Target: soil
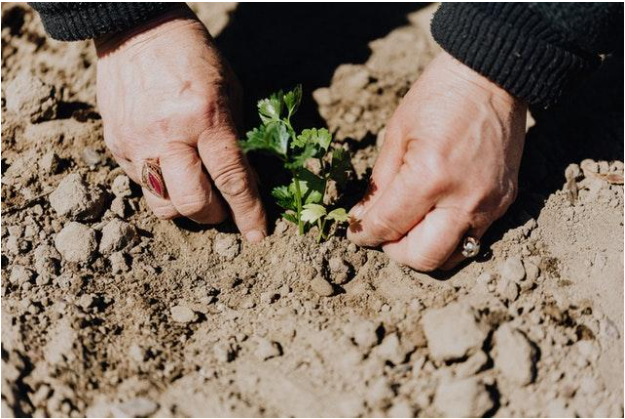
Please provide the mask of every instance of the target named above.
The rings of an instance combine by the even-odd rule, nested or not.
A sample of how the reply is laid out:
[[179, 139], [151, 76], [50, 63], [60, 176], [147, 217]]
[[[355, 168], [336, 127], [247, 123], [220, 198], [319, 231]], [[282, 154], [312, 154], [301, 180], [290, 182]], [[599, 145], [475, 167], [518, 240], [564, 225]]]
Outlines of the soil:
[[[206, 229], [185, 221], [164, 222], [151, 215], [136, 185], [130, 184], [105, 147], [95, 99], [95, 56], [89, 42], [61, 43], [46, 38], [38, 18], [25, 4], [2, 4], [2, 416], [308, 416], [566, 416], [623, 417], [623, 146], [622, 61], [608, 58], [603, 69], [554, 109], [533, 111], [535, 125], [529, 128], [518, 201], [485, 237], [483, 256], [449, 274], [425, 275], [393, 263], [381, 251], [351, 245], [342, 233], [319, 245], [313, 236], [298, 237], [292, 226], [274, 216], [272, 234], [259, 246], [244, 242], [231, 224]], [[323, 120], [354, 154], [353, 200], [359, 197], [379, 149], [378, 135], [400, 99], [438, 49], [428, 35], [428, 23], [435, 5], [404, 15], [395, 28], [371, 33], [370, 51], [359, 61], [346, 60], [318, 70], [331, 76], [312, 84], [319, 114], [308, 92], [302, 111], [309, 120]], [[253, 12], [252, 5], [193, 4], [219, 42], [226, 46]], [[262, 74], [245, 71], [242, 56], [232, 62], [245, 87], [260, 83]], [[310, 67], [301, 79], [306, 89]]]

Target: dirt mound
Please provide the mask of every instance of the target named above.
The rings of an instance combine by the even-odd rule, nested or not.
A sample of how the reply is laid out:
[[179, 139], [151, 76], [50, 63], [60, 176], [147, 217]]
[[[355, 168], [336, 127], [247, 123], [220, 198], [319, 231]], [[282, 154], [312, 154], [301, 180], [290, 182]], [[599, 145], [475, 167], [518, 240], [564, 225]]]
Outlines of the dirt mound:
[[[442, 278], [421, 274], [391, 262], [379, 251], [359, 248], [338, 236], [318, 246], [313, 237], [298, 237], [293, 228], [278, 219], [273, 234], [259, 246], [245, 243], [230, 225], [204, 229], [185, 222], [162, 222], [151, 215], [139, 193], [113, 161], [105, 147], [94, 97], [94, 54], [88, 43], [61, 44], [45, 38], [38, 18], [24, 5], [2, 4], [2, 212], [2, 416], [329, 416], [623, 416], [623, 162], [611, 159], [581, 160], [570, 166], [554, 164], [536, 144], [536, 137], [553, 138], [554, 129], [540, 130], [546, 116], [529, 132], [528, 153], [543, 157], [524, 164], [529, 175], [516, 204], [489, 234], [484, 257]], [[402, 95], [436, 51], [426, 30], [432, 8], [410, 16], [409, 23], [372, 44], [372, 57], [365, 63], [338, 67], [332, 86], [314, 93], [329, 126], [352, 149], [359, 180], [370, 170], [377, 153], [375, 138]], [[218, 29], [226, 26], [233, 8], [194, 5]], [[19, 107], [23, 91], [8, 88], [23, 76], [39, 88]]]

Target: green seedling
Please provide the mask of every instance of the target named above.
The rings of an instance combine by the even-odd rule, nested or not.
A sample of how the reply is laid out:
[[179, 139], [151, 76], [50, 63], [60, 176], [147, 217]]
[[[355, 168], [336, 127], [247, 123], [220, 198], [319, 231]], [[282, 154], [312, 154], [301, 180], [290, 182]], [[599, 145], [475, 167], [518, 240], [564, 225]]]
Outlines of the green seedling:
[[[329, 182], [334, 180], [339, 187], [344, 187], [350, 167], [348, 152], [341, 148], [331, 148], [332, 136], [326, 128], [303, 129], [298, 135], [293, 127], [291, 119], [299, 107], [302, 96], [302, 86], [298, 86], [287, 94], [280, 91], [258, 102], [258, 110], [261, 121], [260, 125], [247, 133], [245, 139], [239, 142], [244, 152], [259, 151], [278, 157], [292, 174], [292, 181], [287, 185], [275, 187], [272, 191], [272, 195], [276, 200], [277, 204], [285, 210], [282, 217], [298, 225], [298, 234], [303, 235], [309, 228], [316, 225], [319, 231], [317, 238], [318, 242], [327, 238], [338, 224], [349, 220], [345, 208], [334, 208], [330, 210], [324, 203]], [[312, 160], [318, 162], [319, 170], [314, 173], [305, 166]]]

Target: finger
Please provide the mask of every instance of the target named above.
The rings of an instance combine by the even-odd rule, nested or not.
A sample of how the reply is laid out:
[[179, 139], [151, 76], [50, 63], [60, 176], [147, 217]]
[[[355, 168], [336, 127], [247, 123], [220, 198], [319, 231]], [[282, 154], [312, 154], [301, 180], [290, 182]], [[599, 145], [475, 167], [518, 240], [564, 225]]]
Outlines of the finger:
[[181, 214], [177, 210], [169, 199], [162, 198], [155, 195], [146, 188], [142, 188], [143, 194], [144, 197], [148, 206], [159, 219], [168, 220], [179, 217]]
[[[467, 260], [467, 259], [462, 253], [461, 242], [459, 242], [457, 247], [447, 260], [440, 267], [441, 270], [450, 270], [454, 268], [459, 264]], [[487, 225], [477, 228], [472, 228], [463, 236], [461, 240], [466, 236], [469, 235], [480, 240], [490, 226], [492, 224], [488, 223]]]
[[257, 188], [253, 173], [243, 153], [237, 143], [237, 138], [233, 129], [225, 130], [207, 130], [200, 136], [198, 147], [200, 156], [215, 184], [230, 207], [235, 223], [246, 239], [252, 242], [261, 241], [266, 235], [266, 215]]
[[367, 209], [357, 222], [353, 222], [348, 231], [348, 238], [356, 244], [364, 246], [377, 246], [382, 243], [399, 240], [403, 236], [422, 220], [434, 205], [436, 201], [436, 192], [433, 183], [428, 183], [426, 178], [423, 185], [420, 185], [421, 181], [407, 165], [403, 165], [396, 176], [380, 195], [378, 199]]
[[420, 271], [432, 271], [441, 266], [457, 248], [462, 238], [469, 227], [468, 219], [454, 210], [445, 208], [437, 208], [428, 213], [426, 217], [405, 236], [399, 240], [382, 246], [383, 250], [391, 259]]
[[173, 205], [180, 214], [196, 222], [204, 224], [216, 224], [224, 221], [227, 216], [227, 212], [218, 194], [214, 191], [207, 174], [204, 172], [202, 162], [197, 153], [196, 149], [186, 144], [180, 143], [172, 143], [166, 154], [160, 155], [160, 164], [169, 197]]
[[394, 124], [389, 124], [386, 131], [384, 139], [384, 144], [376, 160], [368, 188], [362, 200], [350, 210], [350, 215], [356, 218], [360, 218], [377, 200], [383, 191], [391, 182], [398, 171], [402, 164], [402, 159], [405, 151], [401, 144], [401, 134]]
[[[142, 187], [143, 195], [148, 206], [159, 219], [164, 219], [169, 220], [180, 216], [180, 215], [172, 203], [169, 199], [162, 198], [155, 195], [145, 188]], [[115, 158], [120, 166], [131, 179], [137, 184], [141, 185], [141, 178], [140, 174], [141, 168], [137, 167], [140, 163], [136, 164], [127, 159], [115, 156]]]

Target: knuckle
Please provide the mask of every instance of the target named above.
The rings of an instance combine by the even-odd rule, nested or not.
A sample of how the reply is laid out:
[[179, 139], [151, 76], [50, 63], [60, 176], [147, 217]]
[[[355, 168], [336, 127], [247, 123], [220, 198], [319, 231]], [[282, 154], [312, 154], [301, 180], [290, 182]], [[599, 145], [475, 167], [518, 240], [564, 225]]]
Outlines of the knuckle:
[[214, 177], [214, 181], [217, 188], [220, 190], [223, 195], [234, 198], [245, 196], [249, 192], [250, 184], [247, 172], [243, 166], [237, 162], [236, 164], [232, 164], [225, 167]]
[[393, 241], [398, 239], [403, 235], [393, 225], [393, 223], [385, 217], [378, 216], [374, 216], [369, 220], [367, 228], [370, 235], [374, 241]]
[[191, 196], [186, 198], [179, 203], [176, 204], [176, 208], [180, 214], [186, 217], [192, 216], [201, 213], [204, 209], [207, 203], [206, 197], [195, 197]]

